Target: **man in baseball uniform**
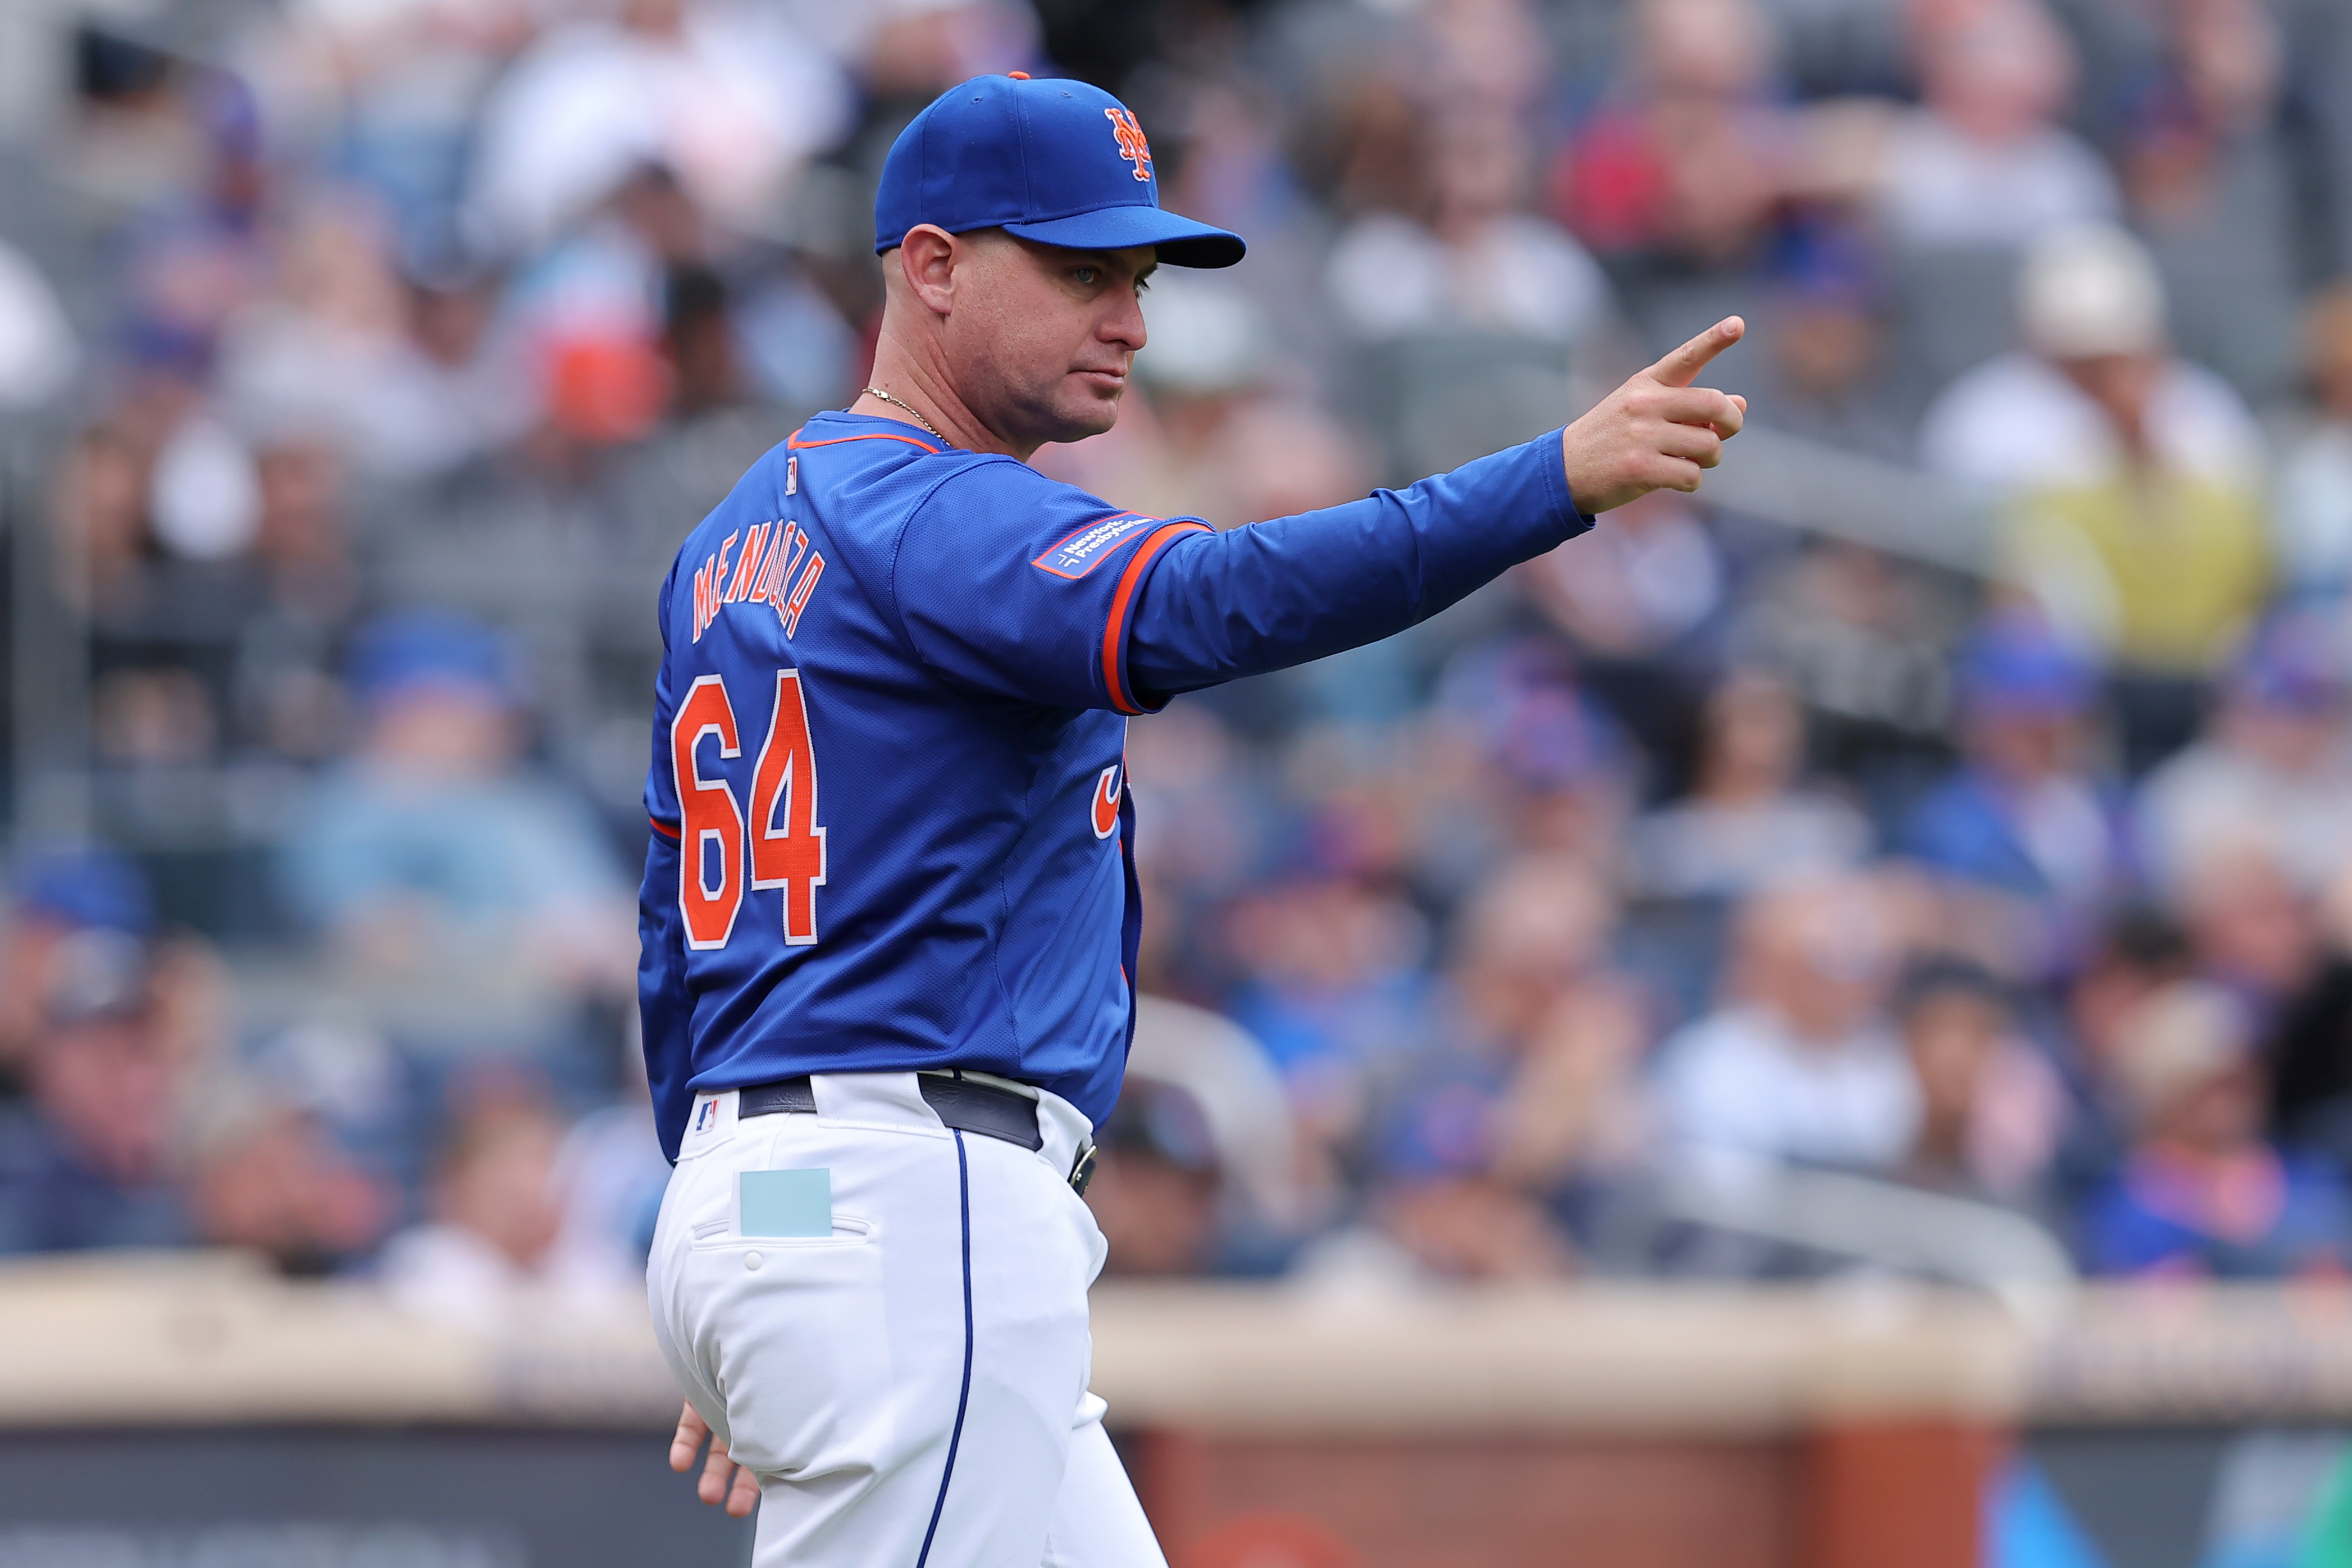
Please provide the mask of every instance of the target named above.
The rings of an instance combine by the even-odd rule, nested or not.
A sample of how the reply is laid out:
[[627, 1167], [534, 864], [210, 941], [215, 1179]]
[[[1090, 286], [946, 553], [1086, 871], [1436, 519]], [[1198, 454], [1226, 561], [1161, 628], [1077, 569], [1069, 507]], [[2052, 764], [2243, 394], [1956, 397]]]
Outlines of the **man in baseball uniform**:
[[1637, 376], [1565, 430], [1364, 501], [1229, 531], [1129, 513], [1028, 468], [1037, 447], [1110, 429], [1146, 329], [1140, 298], [1154, 266], [1227, 267], [1244, 257], [1241, 238], [1161, 210], [1150, 142], [1123, 104], [1082, 82], [982, 77], [945, 92], [895, 142], [876, 204], [887, 303], [871, 384], [847, 412], [819, 416], [761, 459], [687, 540], [663, 591], [639, 976], [648, 1067], [671, 1177], [648, 1268], [655, 1326], [688, 1400], [671, 1460], [683, 1470], [710, 1436], [702, 1495], [758, 1518], [757, 1565], [1156, 1564], [1162, 1561], [1088, 1394], [1087, 1293], [1104, 1247], [1082, 1198], [1095, 1128], [1117, 1100], [1131, 1029], [1139, 912], [1122, 748], [1126, 721], [1181, 692], [1318, 658], [1400, 631], [1591, 526], [1591, 515], [1658, 488], [1693, 489], [1743, 418], [1743, 401], [1688, 383], [1743, 327], [1732, 318]]

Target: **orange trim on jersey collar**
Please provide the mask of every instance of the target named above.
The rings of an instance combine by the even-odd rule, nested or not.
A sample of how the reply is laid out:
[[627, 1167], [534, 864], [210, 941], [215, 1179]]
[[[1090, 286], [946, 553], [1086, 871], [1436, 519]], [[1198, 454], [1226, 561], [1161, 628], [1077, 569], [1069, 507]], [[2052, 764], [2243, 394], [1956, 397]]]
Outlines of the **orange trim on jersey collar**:
[[650, 825], [655, 830], [674, 840], [682, 841], [682, 833], [680, 828], [672, 826], [656, 818], [649, 816]]
[[1167, 524], [1147, 536], [1131, 559], [1114, 593], [1107, 625], [1103, 647], [1104, 671], [1108, 694], [1116, 711], [1131, 716], [1144, 711], [1122, 689], [1118, 677], [1119, 658], [1126, 620], [1133, 594], [1150, 563], [1175, 537], [1189, 531], [1213, 531], [1204, 523], [1195, 521], [1179, 521]]
[[870, 439], [901, 441], [935, 455], [944, 449], [910, 437], [887, 433], [873, 433], [817, 440], [803, 440], [796, 430], [787, 440], [788, 449], [796, 450]]

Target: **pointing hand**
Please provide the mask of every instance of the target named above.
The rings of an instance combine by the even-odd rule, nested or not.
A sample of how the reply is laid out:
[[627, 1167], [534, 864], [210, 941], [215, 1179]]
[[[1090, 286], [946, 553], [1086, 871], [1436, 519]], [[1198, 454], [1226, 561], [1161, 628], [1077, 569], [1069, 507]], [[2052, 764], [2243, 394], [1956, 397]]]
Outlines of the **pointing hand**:
[[1689, 384], [1712, 359], [1744, 335], [1745, 321], [1734, 315], [1700, 334], [1631, 378], [1564, 431], [1562, 446], [1566, 475], [1575, 504], [1588, 514], [1609, 510], [1658, 489], [1696, 491], [1704, 470], [1718, 465], [1724, 442], [1740, 431], [1747, 405], [1744, 397]]

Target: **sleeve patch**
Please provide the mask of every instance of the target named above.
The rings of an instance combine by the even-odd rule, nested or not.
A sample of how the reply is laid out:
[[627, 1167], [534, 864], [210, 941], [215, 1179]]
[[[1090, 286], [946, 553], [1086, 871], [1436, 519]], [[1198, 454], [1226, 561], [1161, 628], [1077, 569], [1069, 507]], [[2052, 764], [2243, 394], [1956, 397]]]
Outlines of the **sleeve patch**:
[[1034, 561], [1032, 564], [1052, 575], [1071, 580], [1082, 579], [1110, 555], [1115, 546], [1139, 531], [1157, 525], [1160, 520], [1133, 513], [1112, 516], [1087, 525], [1073, 532]]

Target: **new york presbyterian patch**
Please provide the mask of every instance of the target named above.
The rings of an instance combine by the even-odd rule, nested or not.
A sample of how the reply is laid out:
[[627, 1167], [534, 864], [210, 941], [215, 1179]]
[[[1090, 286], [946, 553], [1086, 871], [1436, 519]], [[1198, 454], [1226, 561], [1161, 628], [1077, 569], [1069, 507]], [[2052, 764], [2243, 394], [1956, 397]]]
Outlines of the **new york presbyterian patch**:
[[1138, 531], [1156, 525], [1162, 520], [1134, 513], [1118, 514], [1087, 525], [1066, 537], [1032, 563], [1036, 567], [1053, 575], [1074, 580], [1084, 577], [1111, 553], [1115, 546]]

